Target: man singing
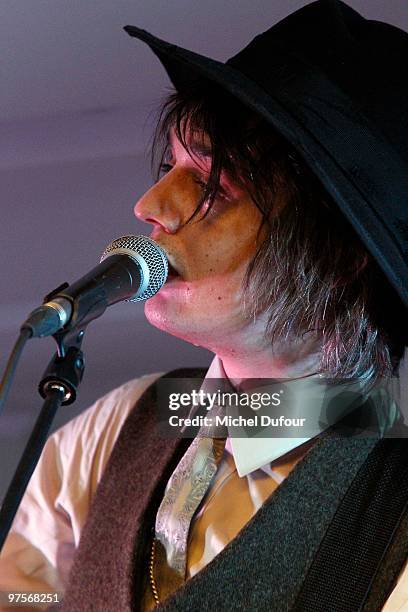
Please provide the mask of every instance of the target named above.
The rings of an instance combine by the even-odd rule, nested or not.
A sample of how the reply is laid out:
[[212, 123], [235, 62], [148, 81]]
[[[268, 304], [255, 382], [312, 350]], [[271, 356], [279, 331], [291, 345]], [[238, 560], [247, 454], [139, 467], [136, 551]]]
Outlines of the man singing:
[[[159, 179], [135, 206], [136, 217], [150, 225], [150, 235], [168, 254], [171, 275], [162, 289], [146, 302], [145, 313], [151, 325], [215, 353], [209, 372], [175, 371], [173, 377], [223, 378], [230, 389], [242, 388], [251, 379], [283, 379], [288, 386], [301, 380], [307, 390], [318, 381], [352, 381], [362, 385], [371, 413], [388, 418], [396, 405], [375, 387], [379, 380], [397, 379], [406, 342], [404, 319], [407, 300], [406, 227], [405, 199], [408, 192], [406, 107], [408, 82], [403, 73], [408, 56], [408, 35], [392, 26], [367, 20], [339, 0], [317, 0], [270, 28], [224, 64], [171, 45], [129, 25], [126, 33], [147, 43], [163, 64], [175, 88], [162, 107], [153, 147]], [[21, 505], [0, 560], [1, 589], [59, 593], [63, 610], [188, 610], [395, 611], [408, 607], [408, 512], [407, 440], [402, 438], [335, 436], [331, 427], [308, 439], [289, 438], [237, 439], [225, 431], [189, 440], [161, 438], [155, 422], [159, 373], [126, 383], [50, 437]]]

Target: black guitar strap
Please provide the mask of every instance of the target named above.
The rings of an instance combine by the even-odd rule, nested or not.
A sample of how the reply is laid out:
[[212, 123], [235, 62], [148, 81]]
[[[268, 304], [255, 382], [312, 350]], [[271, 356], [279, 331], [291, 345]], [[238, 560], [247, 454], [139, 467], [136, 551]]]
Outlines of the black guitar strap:
[[314, 559], [293, 608], [293, 612], [372, 612], [380, 610], [391, 592], [408, 556], [408, 440], [406, 436], [406, 427], [402, 426], [405, 432], [405, 438], [386, 438], [378, 442], [357, 474], [341, 503]]

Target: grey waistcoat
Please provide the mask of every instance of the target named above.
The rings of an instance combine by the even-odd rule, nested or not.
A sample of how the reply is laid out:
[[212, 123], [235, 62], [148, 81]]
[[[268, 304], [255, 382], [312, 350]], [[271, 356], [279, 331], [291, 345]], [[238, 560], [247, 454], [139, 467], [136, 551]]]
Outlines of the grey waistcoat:
[[[391, 591], [408, 555], [408, 471], [407, 440], [385, 440], [379, 442], [373, 438], [337, 438], [330, 433], [321, 438], [229, 545], [203, 569], [156, 608], [168, 611], [254, 611], [367, 612], [380, 610]], [[63, 607], [68, 612], [138, 610], [148, 575], [148, 560], [156, 513], [169, 478], [191, 440], [164, 439], [159, 437], [155, 424], [156, 386], [152, 385], [142, 396], [124, 424], [94, 498], [73, 565]], [[174, 371], [167, 376], [197, 377], [203, 374], [202, 370]]]

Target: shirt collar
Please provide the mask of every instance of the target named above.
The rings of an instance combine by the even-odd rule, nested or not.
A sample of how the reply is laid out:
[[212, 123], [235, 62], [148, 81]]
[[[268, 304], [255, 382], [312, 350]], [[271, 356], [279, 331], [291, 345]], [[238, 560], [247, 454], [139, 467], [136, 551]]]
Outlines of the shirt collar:
[[[258, 469], [262, 469], [268, 473], [270, 463], [309, 441], [318, 437], [323, 431], [319, 424], [319, 415], [324, 414], [327, 399], [332, 392], [330, 385], [326, 385], [318, 374], [300, 379], [295, 379], [289, 383], [296, 392], [291, 395], [295, 404], [290, 407], [301, 416], [307, 415], [316, 420], [314, 431], [320, 432], [313, 436], [298, 438], [258, 437], [228, 437], [226, 443], [226, 450], [232, 454], [234, 459], [239, 476], [243, 477]], [[212, 379], [219, 379], [228, 380], [221, 359], [215, 356], [208, 370], [204, 381]], [[376, 408], [380, 410], [381, 405], [385, 408], [384, 412], [385, 416], [384, 427], [390, 427], [389, 419], [394, 420], [395, 416], [391, 416], [389, 397], [383, 395], [383, 389], [378, 395], [370, 394], [374, 399]], [[339, 412], [335, 412], [339, 418], [347, 412], [347, 404], [342, 397], [342, 401], [338, 402]], [[356, 385], [360, 393], [362, 388], [360, 381], [353, 381], [349, 385]], [[310, 409], [307, 408], [310, 401]]]
[[[226, 443], [226, 450], [232, 454], [234, 459], [239, 476], [243, 477], [256, 470], [262, 468], [267, 471], [271, 462], [275, 460], [310, 440], [308, 437], [302, 438], [236, 438], [228, 437]], [[204, 380], [211, 379], [228, 379], [223, 366], [221, 358], [216, 355], [211, 363]]]

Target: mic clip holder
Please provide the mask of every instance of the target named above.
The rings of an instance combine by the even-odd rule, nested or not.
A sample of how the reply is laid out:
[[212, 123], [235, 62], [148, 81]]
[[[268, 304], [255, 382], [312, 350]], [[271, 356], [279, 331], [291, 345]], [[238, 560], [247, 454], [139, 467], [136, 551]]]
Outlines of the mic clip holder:
[[48, 302], [50, 301], [62, 291], [68, 288], [69, 287], [69, 283], [68, 282], [64, 282], [44, 297], [43, 302], [44, 303]]
[[39, 384], [39, 392], [44, 399], [54, 390], [59, 390], [64, 393], [62, 401], [62, 405], [68, 405], [73, 403], [77, 396], [77, 390], [82, 380], [85, 366], [83, 353], [81, 350], [81, 346], [85, 333], [85, 329], [77, 330], [62, 331], [58, 332], [53, 336], [57, 344], [58, 349], [48, 365]]

